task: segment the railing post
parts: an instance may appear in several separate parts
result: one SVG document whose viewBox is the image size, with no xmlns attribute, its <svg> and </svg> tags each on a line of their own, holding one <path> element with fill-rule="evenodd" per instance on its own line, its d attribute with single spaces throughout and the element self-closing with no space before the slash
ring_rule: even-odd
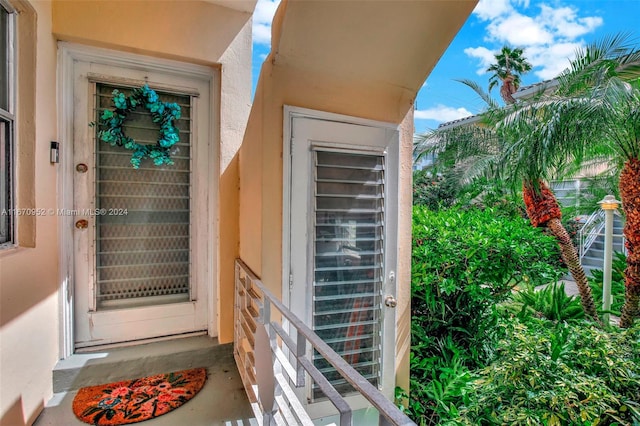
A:
<svg viewBox="0 0 640 426">
<path fill-rule="evenodd" d="M 379 426 L 392 426 L 392 425 L 382 413 L 380 413 L 379 416 Z"/>
<path fill-rule="evenodd" d="M 234 323 L 234 353 L 237 349 L 239 338 L 239 284 L 239 279 L 240 267 L 236 262 L 234 269 Z"/>
<path fill-rule="evenodd" d="M 306 337 L 297 331 L 296 356 L 296 387 L 301 387 L 305 385 L 305 371 L 300 359 L 306 355 Z"/>
<path fill-rule="evenodd" d="M 352 419 L 352 412 L 350 411 L 346 413 L 341 413 L 340 418 L 340 426 L 353 426 Z"/>
<path fill-rule="evenodd" d="M 268 412 L 264 412 L 263 415 L 263 426 L 271 426 L 273 419 L 274 421 L 273 414 L 269 412 Z"/>
<path fill-rule="evenodd" d="M 260 314 L 260 320 L 263 325 L 268 326 L 270 323 L 271 319 L 271 304 L 268 298 L 263 296 L 263 302 Z"/>
</svg>

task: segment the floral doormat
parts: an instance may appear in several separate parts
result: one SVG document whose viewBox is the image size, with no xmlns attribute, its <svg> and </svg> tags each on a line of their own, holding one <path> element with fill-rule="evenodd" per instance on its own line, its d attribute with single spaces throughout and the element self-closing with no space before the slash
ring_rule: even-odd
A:
<svg viewBox="0 0 640 426">
<path fill-rule="evenodd" d="M 74 399 L 72 408 L 76 416 L 84 422 L 93 425 L 122 425 L 144 421 L 167 413 L 177 408 L 195 396 L 203 386 L 207 377 L 206 369 L 199 368 L 108 384 L 81 388 Z"/>
</svg>

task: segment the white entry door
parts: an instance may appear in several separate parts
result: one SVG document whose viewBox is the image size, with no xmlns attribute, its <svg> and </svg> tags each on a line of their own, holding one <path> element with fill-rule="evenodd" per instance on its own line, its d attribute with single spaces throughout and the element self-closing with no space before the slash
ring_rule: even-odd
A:
<svg viewBox="0 0 640 426">
<path fill-rule="evenodd" d="M 163 71 L 129 62 L 128 67 L 89 61 L 75 61 L 73 67 L 74 86 L 73 163 L 64 169 L 73 175 L 73 206 L 59 214 L 72 215 L 74 302 L 74 331 L 76 348 L 146 339 L 208 330 L 212 335 L 216 329 L 211 321 L 209 298 L 215 294 L 210 266 L 214 257 L 209 241 L 215 241 L 213 224 L 209 221 L 210 201 L 216 188 L 210 188 L 209 170 L 215 170 L 210 144 L 210 122 L 212 115 L 210 101 L 211 80 L 182 76 L 167 69 Z M 180 138 L 172 155 L 175 165 L 156 166 L 147 158 L 135 170 L 130 163 L 132 151 L 119 147 L 113 147 L 97 138 L 98 126 L 90 127 L 106 109 L 111 109 L 114 89 L 128 95 L 132 89 L 147 84 L 158 93 L 160 101 L 177 103 L 181 108 L 182 117 L 175 122 Z M 124 126 L 125 133 L 139 143 L 156 144 L 160 127 L 153 122 L 147 109 L 140 107 L 129 115 Z"/>
<path fill-rule="evenodd" d="M 398 132 L 394 128 L 337 121 L 341 117 L 315 118 L 292 113 L 290 119 L 291 138 L 289 142 L 290 162 L 288 223 L 290 230 L 285 242 L 289 247 L 290 309 L 305 322 L 338 353 L 375 386 L 392 398 L 394 384 L 395 310 L 384 303 L 386 297 L 395 297 L 396 287 L 395 283 L 397 235 Z M 343 395 L 348 396 L 354 390 L 318 353 L 310 353 L 314 363 Z M 313 402 L 318 413 L 322 413 L 323 395 L 314 385 L 308 385 L 306 400 Z"/>
</svg>

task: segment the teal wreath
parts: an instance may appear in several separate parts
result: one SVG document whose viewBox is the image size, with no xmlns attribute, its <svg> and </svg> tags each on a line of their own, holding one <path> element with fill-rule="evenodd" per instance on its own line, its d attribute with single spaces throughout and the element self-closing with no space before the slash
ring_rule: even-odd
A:
<svg viewBox="0 0 640 426">
<path fill-rule="evenodd" d="M 121 146 L 134 152 L 130 161 L 134 169 L 140 168 L 141 159 L 149 157 L 156 166 L 175 164 L 171 158 L 171 149 L 179 140 L 179 131 L 174 125 L 174 120 L 181 118 L 181 107 L 175 103 L 168 103 L 160 101 L 156 92 L 145 84 L 140 88 L 133 89 L 131 95 L 127 97 L 117 89 L 112 92 L 114 110 L 104 110 L 98 122 L 102 128 L 98 132 L 98 139 L 113 146 Z M 160 126 L 159 136 L 156 144 L 140 144 L 124 133 L 123 126 L 130 112 L 135 111 L 139 106 L 143 106 L 151 113 L 152 121 Z"/>
</svg>

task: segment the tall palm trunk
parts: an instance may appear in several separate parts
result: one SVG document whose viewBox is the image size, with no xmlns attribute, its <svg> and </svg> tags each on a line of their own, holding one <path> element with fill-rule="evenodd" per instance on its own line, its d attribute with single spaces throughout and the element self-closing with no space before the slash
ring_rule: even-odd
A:
<svg viewBox="0 0 640 426">
<path fill-rule="evenodd" d="M 561 213 L 558 203 L 553 193 L 543 182 L 539 182 L 539 187 L 537 192 L 530 181 L 523 184 L 523 196 L 527 212 L 533 227 L 546 226 L 558 242 L 562 259 L 569 270 L 578 288 L 581 301 L 585 314 L 596 322 L 600 322 L 591 290 L 585 273 L 582 267 L 578 253 L 568 233 L 560 221 Z"/>
<path fill-rule="evenodd" d="M 502 81 L 503 83 L 500 89 L 500 93 L 502 98 L 507 104 L 511 104 L 515 103 L 515 99 L 512 95 L 517 91 L 517 87 L 515 85 L 514 80 L 515 80 L 514 76 L 508 74 Z"/>
<path fill-rule="evenodd" d="M 638 318 L 640 309 L 639 305 L 640 301 L 640 160 L 635 157 L 626 162 L 620 176 L 620 193 L 626 218 L 626 222 L 623 231 L 626 238 L 627 258 L 627 266 L 625 270 L 625 302 L 622 308 L 620 326 L 626 328 L 632 325 L 634 318 Z"/>
</svg>

